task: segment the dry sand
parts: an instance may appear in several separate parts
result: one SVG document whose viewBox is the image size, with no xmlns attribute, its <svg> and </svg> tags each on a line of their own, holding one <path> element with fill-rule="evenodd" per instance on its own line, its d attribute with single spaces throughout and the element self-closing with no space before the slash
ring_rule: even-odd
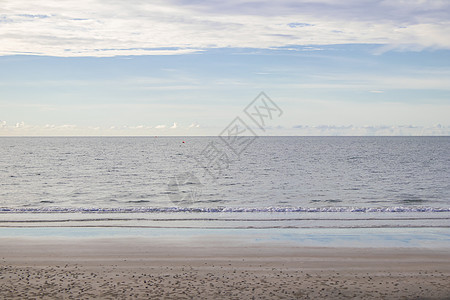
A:
<svg viewBox="0 0 450 300">
<path fill-rule="evenodd" d="M 193 240 L 164 240 L 153 238 L 41 238 L 0 238 L 0 299 L 7 299 L 187 299 L 450 299 L 450 251 L 410 248 L 312 248 L 272 243 L 247 243 L 242 241 L 201 239 Z"/>
</svg>

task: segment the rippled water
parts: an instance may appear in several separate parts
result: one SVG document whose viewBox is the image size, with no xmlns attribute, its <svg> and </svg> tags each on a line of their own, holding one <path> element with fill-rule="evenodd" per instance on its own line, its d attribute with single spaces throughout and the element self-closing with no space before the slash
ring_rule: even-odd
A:
<svg viewBox="0 0 450 300">
<path fill-rule="evenodd" d="M 141 213 L 159 211 L 165 212 L 184 211 L 228 212 L 239 211 L 255 212 L 354 211 L 380 212 L 403 211 L 450 211 L 450 137 L 258 137 L 238 156 L 218 137 L 98 137 L 40 138 L 0 138 L 0 207 L 3 212 L 60 212 L 87 211 L 124 212 L 136 211 Z M 229 157 L 225 164 L 209 163 L 218 156 L 211 153 L 212 148 Z"/>
</svg>

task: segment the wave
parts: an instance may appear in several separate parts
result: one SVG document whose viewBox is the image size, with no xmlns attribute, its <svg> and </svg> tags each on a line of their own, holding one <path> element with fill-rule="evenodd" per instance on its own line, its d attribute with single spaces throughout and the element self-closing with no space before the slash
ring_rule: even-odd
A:
<svg viewBox="0 0 450 300">
<path fill-rule="evenodd" d="M 26 208 L 10 208 L 4 207 L 0 208 L 0 213 L 89 213 L 175 213 L 180 212 L 211 213 L 241 213 L 239 212 L 249 213 L 320 213 L 324 212 L 343 213 L 349 212 L 354 213 L 392 213 L 411 212 L 418 213 L 425 212 L 429 213 L 434 212 L 450 212 L 450 207 L 437 207 L 419 206 L 407 207 L 398 206 L 394 207 L 260 207 L 218 207 L 214 208 L 204 207 L 129 207 L 108 208 L 88 207 L 69 208 L 71 207 L 54 207 Z"/>
</svg>

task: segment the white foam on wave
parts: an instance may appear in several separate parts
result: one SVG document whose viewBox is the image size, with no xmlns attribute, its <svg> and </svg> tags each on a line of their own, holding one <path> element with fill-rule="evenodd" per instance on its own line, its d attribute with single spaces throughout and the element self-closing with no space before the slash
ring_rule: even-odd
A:
<svg viewBox="0 0 450 300">
<path fill-rule="evenodd" d="M 231 213 L 238 213 L 242 212 L 249 213 L 261 213 L 265 212 L 276 213 L 315 213 L 330 212 L 337 213 L 341 212 L 346 213 L 350 212 L 369 213 L 379 212 L 382 213 L 390 213 L 413 212 L 417 213 L 424 212 L 450 212 L 450 207 L 434 207 L 420 206 L 408 207 L 397 206 L 393 207 L 263 207 L 259 208 L 237 207 L 225 207 L 211 208 L 205 207 L 201 208 L 195 207 L 159 207 L 107 208 L 86 207 L 76 208 L 55 207 L 37 208 L 0 208 L 0 213 L 74 213 L 78 212 L 83 213 L 173 213 L 180 212 L 213 213 L 220 213 L 224 212 Z"/>
</svg>

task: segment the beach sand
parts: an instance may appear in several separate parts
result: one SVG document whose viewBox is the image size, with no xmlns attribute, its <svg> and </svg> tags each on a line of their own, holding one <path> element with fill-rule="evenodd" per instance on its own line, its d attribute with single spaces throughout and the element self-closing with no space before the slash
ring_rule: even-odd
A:
<svg viewBox="0 0 450 300">
<path fill-rule="evenodd" d="M 301 247 L 287 243 L 279 244 L 275 242 L 253 243 L 240 240 L 199 238 L 181 240 L 176 239 L 117 237 L 99 238 L 12 237 L 0 239 L 0 299 L 130 299 L 134 298 L 141 299 L 450 299 L 450 253 L 449 249 L 389 248 Z"/>
</svg>

